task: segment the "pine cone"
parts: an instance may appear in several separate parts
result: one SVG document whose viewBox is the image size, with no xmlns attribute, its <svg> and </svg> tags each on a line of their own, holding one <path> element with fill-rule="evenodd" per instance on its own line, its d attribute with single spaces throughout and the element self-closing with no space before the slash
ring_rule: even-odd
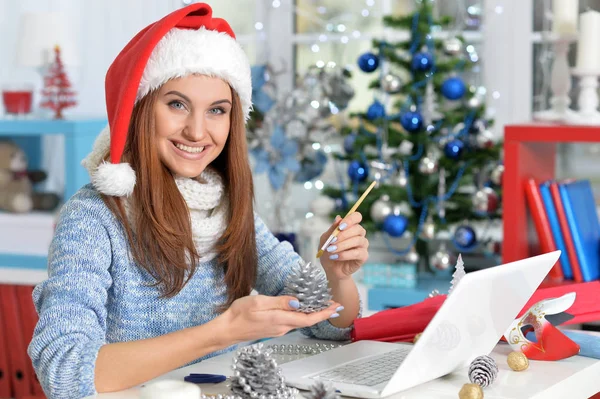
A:
<svg viewBox="0 0 600 399">
<path fill-rule="evenodd" d="M 310 392 L 304 397 L 307 399 L 338 399 L 339 396 L 335 389 L 331 384 L 327 384 L 322 381 L 317 381 L 311 388 Z"/>
<path fill-rule="evenodd" d="M 240 396 L 244 399 L 290 399 L 296 396 L 297 390 L 286 386 L 281 371 L 273 357 L 272 359 L 270 350 L 264 351 L 262 343 L 261 344 L 245 347 L 240 350 L 234 358 L 232 368 L 234 371 L 234 375 L 231 380 L 230 388 L 233 393 Z"/>
<path fill-rule="evenodd" d="M 327 308 L 332 298 L 331 291 L 328 285 L 328 281 L 324 272 L 320 267 L 314 265 L 310 263 L 300 264 L 289 279 L 283 292 L 283 295 L 288 295 L 296 297 L 300 303 L 299 311 L 305 313 L 313 313 Z"/>
<path fill-rule="evenodd" d="M 489 356 L 480 356 L 475 358 L 470 365 L 468 373 L 469 379 L 472 383 L 477 384 L 483 388 L 484 388 L 492 384 L 497 376 L 498 372 L 498 367 L 494 359 Z"/>
</svg>

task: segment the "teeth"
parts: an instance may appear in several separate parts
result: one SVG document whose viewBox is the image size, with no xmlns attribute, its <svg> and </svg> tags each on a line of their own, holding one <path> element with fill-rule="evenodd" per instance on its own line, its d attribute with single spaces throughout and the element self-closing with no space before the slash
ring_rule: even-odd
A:
<svg viewBox="0 0 600 399">
<path fill-rule="evenodd" d="M 181 150 L 190 153 L 199 153 L 203 151 L 204 149 L 204 147 L 190 147 L 179 143 L 175 143 L 175 146 Z"/>
</svg>

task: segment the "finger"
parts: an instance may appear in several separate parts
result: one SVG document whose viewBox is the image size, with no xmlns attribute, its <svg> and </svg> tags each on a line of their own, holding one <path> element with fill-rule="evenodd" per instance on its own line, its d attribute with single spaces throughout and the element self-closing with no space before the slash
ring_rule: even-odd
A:
<svg viewBox="0 0 600 399">
<path fill-rule="evenodd" d="M 299 328 L 311 326 L 328 319 L 333 315 L 338 313 L 338 309 L 342 306 L 338 303 L 334 302 L 325 309 L 318 312 L 307 314 L 300 312 L 296 312 L 274 311 L 272 322 L 292 328 Z"/>
<path fill-rule="evenodd" d="M 262 295 L 255 295 L 255 311 L 280 310 L 297 310 L 299 307 L 299 303 L 298 299 L 292 296 L 282 296 L 274 297 Z"/>
<path fill-rule="evenodd" d="M 366 230 L 359 224 L 355 225 L 354 225 L 343 231 L 338 234 L 337 239 L 332 242 L 332 244 L 339 243 L 343 241 L 356 236 L 360 236 L 365 237 L 366 235 Z"/>
<path fill-rule="evenodd" d="M 366 248 L 359 247 L 361 248 L 355 248 L 343 251 L 336 254 L 330 255 L 330 259 L 338 261 L 356 261 L 365 262 L 368 258 L 368 252 Z"/>
<path fill-rule="evenodd" d="M 342 219 L 339 215 L 337 215 L 334 221 L 334 222 L 326 232 L 322 234 L 321 239 L 323 241 L 329 238 L 330 235 L 333 234 L 334 230 L 338 227 L 339 224 Z"/>
<path fill-rule="evenodd" d="M 367 249 L 369 245 L 369 241 L 365 237 L 361 236 L 355 236 L 345 240 L 337 242 L 331 245 L 326 248 L 326 252 L 328 255 L 337 254 L 355 248 L 363 248 Z"/>
<path fill-rule="evenodd" d="M 339 224 L 339 227 L 340 231 L 344 231 L 351 227 L 352 226 L 359 224 L 362 220 L 362 214 L 359 212 L 353 212 L 353 213 L 344 218 Z"/>
</svg>

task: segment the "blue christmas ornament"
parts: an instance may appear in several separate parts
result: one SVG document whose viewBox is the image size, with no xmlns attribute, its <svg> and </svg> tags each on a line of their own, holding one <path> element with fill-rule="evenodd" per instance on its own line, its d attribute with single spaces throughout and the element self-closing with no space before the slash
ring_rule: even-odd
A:
<svg viewBox="0 0 600 399">
<path fill-rule="evenodd" d="M 477 243 L 477 239 L 476 234 L 473 228 L 467 225 L 460 225 L 456 230 L 454 234 L 454 244 L 461 250 L 468 250 L 473 248 Z"/>
<path fill-rule="evenodd" d="M 369 172 L 367 165 L 361 162 L 355 160 L 350 163 L 348 170 L 348 175 L 353 182 L 361 182 L 365 180 L 368 176 Z"/>
<path fill-rule="evenodd" d="M 383 104 L 377 100 L 375 100 L 369 107 L 366 114 L 366 118 L 369 120 L 374 120 L 385 117 L 385 108 Z"/>
<path fill-rule="evenodd" d="M 444 81 L 442 85 L 441 90 L 443 96 L 450 100 L 457 100 L 463 97 L 466 92 L 466 86 L 464 82 L 458 77 L 450 77 Z"/>
<path fill-rule="evenodd" d="M 383 230 L 388 234 L 393 237 L 401 237 L 407 229 L 408 225 L 408 221 L 407 217 L 403 215 L 399 215 L 391 214 L 386 217 L 383 224 Z"/>
<path fill-rule="evenodd" d="M 413 70 L 425 72 L 431 70 L 433 67 L 434 63 L 432 54 L 427 52 L 419 52 L 414 54 L 411 66 Z"/>
<path fill-rule="evenodd" d="M 461 141 L 457 139 L 453 139 L 447 143 L 446 144 L 444 148 L 445 155 L 449 158 L 454 159 L 458 159 L 461 155 L 463 151 L 465 146 L 464 142 Z"/>
<path fill-rule="evenodd" d="M 345 137 L 343 144 L 344 149 L 347 154 L 351 154 L 354 150 L 354 146 L 357 136 L 356 134 L 349 134 L 349 135 Z"/>
<path fill-rule="evenodd" d="M 421 114 L 417 111 L 409 111 L 401 115 L 400 120 L 401 124 L 406 131 L 413 133 L 418 131 L 422 129 L 423 123 L 423 118 Z"/>
<path fill-rule="evenodd" d="M 358 59 L 358 65 L 361 70 L 367 73 L 371 73 L 377 69 L 379 64 L 379 60 L 378 56 L 370 52 L 368 52 L 361 55 Z"/>
</svg>

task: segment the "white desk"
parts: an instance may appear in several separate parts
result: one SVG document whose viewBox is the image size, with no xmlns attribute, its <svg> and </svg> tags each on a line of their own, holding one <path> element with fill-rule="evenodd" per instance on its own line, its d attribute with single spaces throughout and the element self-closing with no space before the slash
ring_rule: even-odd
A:
<svg viewBox="0 0 600 399">
<path fill-rule="evenodd" d="M 485 399 L 554 399 L 586 399 L 600 391 L 600 360 L 578 356 L 555 362 L 531 361 L 529 369 L 522 372 L 513 372 L 507 365 L 506 358 L 511 348 L 507 345 L 499 344 L 491 354 L 498 364 L 500 371 L 494 384 L 484 390 Z M 389 397 L 396 399 L 456 399 L 463 384 L 469 382 L 466 369 L 397 394 Z M 156 380 L 169 379 L 181 380 L 190 373 L 209 373 L 231 375 L 231 366 L 234 353 L 231 352 L 194 365 L 176 370 L 157 378 Z M 268 341 L 266 344 L 307 344 L 326 341 L 309 340 L 297 332 L 286 336 Z M 137 399 L 139 395 L 138 387 L 124 391 L 98 395 L 97 399 Z M 204 384 L 200 386 L 204 393 L 229 393 L 225 383 L 219 384 Z"/>
</svg>

